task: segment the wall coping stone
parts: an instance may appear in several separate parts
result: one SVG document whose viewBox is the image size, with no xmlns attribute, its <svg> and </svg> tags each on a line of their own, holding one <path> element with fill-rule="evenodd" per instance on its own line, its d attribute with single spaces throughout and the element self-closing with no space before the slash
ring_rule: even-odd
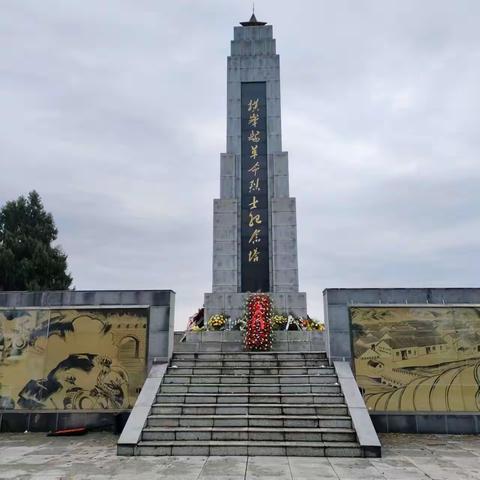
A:
<svg viewBox="0 0 480 480">
<path fill-rule="evenodd" d="M 381 457 L 381 444 L 372 422 L 367 408 L 360 392 L 349 363 L 345 362 L 334 361 L 333 363 L 348 409 L 359 443 L 364 451 L 366 457 Z"/>
<path fill-rule="evenodd" d="M 167 370 L 168 363 L 164 363 L 153 365 L 138 397 L 120 437 L 117 443 L 117 455 L 133 455 L 135 447 L 141 439 L 142 431 L 145 425 L 152 406 L 154 402 L 164 376 Z"/>
</svg>

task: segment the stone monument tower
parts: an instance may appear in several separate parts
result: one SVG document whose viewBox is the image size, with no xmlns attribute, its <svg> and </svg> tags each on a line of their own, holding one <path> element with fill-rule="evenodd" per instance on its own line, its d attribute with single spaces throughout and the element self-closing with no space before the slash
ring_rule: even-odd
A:
<svg viewBox="0 0 480 480">
<path fill-rule="evenodd" d="M 296 210 L 295 198 L 289 197 L 288 153 L 282 151 L 281 130 L 280 81 L 279 56 L 276 52 L 276 45 L 271 26 L 257 20 L 254 13 L 248 22 L 241 22 L 241 26 L 234 28 L 234 39 L 231 43 L 231 54 L 228 58 L 227 89 L 227 152 L 221 155 L 220 198 L 214 200 L 213 271 L 212 293 L 205 294 L 205 319 L 216 313 L 225 313 L 236 319 L 242 315 L 245 299 L 249 292 L 269 292 L 277 310 L 284 313 L 292 313 L 303 317 L 307 314 L 306 293 L 299 293 L 297 251 Z"/>
</svg>

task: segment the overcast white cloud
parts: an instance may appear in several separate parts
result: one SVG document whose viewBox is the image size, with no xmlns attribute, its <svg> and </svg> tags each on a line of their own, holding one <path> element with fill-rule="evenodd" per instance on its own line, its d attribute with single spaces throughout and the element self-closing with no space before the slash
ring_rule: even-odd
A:
<svg viewBox="0 0 480 480">
<path fill-rule="evenodd" d="M 0 20 L 0 104 L 3 122 L 0 131 L 0 203 L 36 188 L 55 217 L 77 289 L 136 288 L 171 288 L 177 291 L 177 328 L 183 328 L 189 315 L 201 305 L 204 292 L 211 290 L 212 200 L 219 192 L 219 154 L 225 150 L 226 108 L 226 61 L 234 25 L 250 16 L 251 2 L 241 0 L 177 0 L 169 3 L 152 0 L 2 0 Z M 290 155 L 291 191 L 298 201 L 300 289 L 307 291 L 311 315 L 321 318 L 323 287 L 477 286 L 480 260 L 480 92 L 480 2 L 476 0 L 370 0 L 306 1 L 256 0 L 256 16 L 273 24 L 282 66 L 283 147 Z"/>
</svg>

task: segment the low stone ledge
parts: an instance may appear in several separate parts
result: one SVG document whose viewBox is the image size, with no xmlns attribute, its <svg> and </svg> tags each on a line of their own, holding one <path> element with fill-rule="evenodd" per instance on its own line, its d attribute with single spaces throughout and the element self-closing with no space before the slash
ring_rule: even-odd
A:
<svg viewBox="0 0 480 480">
<path fill-rule="evenodd" d="M 154 402 L 163 378 L 169 364 L 167 363 L 153 365 L 145 382 L 119 439 L 117 443 L 117 455 L 134 455 L 136 446 L 141 439 L 142 431 L 146 423 L 151 407 Z"/>
<path fill-rule="evenodd" d="M 334 361 L 333 363 L 352 421 L 359 443 L 363 450 L 365 457 L 381 457 L 381 444 L 372 422 L 370 416 L 360 392 L 349 363 L 347 362 Z"/>
<path fill-rule="evenodd" d="M 122 431 L 130 413 L 130 409 L 94 410 L 53 410 L 47 409 L 39 411 L 38 409 L 31 410 L 27 409 L 11 410 L 0 410 L 0 433 L 31 432 L 47 432 L 60 429 L 84 427 L 90 429 L 110 431 L 117 433 Z"/>
<path fill-rule="evenodd" d="M 390 412 L 375 411 L 370 413 L 370 416 L 377 432 L 384 433 L 406 433 L 429 434 L 470 435 L 480 435 L 480 413 L 470 412 Z"/>
</svg>

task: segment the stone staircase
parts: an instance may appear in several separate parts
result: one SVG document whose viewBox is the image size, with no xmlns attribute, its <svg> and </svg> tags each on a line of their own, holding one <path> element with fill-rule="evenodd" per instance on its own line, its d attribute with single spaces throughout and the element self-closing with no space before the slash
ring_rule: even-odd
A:
<svg viewBox="0 0 480 480">
<path fill-rule="evenodd" d="M 366 455 L 358 441 L 334 368 L 330 366 L 325 352 L 257 352 L 175 352 L 166 371 L 134 451 L 134 455 L 243 455 L 338 456 L 361 457 Z"/>
</svg>

